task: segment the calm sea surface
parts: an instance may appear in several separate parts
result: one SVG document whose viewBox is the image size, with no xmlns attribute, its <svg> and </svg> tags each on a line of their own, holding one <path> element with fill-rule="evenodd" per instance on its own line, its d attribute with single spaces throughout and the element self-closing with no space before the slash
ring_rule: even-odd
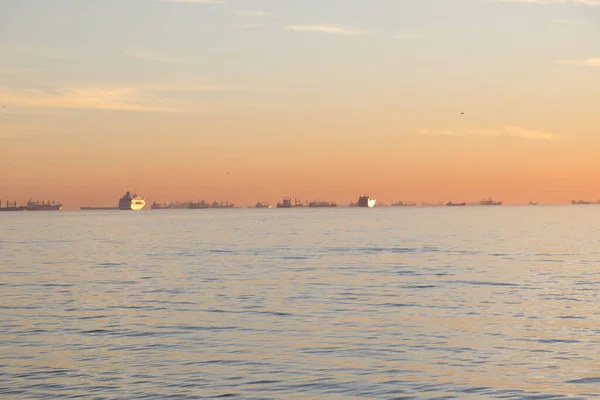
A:
<svg viewBox="0 0 600 400">
<path fill-rule="evenodd" d="M 600 395 L 600 206 L 505 207 L 258 210 L 225 210 L 57 212 L 0 213 L 0 398 L 193 399 L 226 398 L 259 399 L 518 398 L 588 398 Z"/>
</svg>

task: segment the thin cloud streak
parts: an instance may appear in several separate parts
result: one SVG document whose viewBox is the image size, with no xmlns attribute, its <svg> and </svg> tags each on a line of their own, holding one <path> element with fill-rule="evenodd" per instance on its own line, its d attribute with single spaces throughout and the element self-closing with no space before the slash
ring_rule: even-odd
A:
<svg viewBox="0 0 600 400">
<path fill-rule="evenodd" d="M 181 61 L 177 59 L 173 58 L 157 56 L 152 54 L 146 53 L 142 51 L 129 50 L 124 52 L 126 56 L 141 60 L 147 61 L 167 63 L 180 63 Z"/>
<path fill-rule="evenodd" d="M 18 107 L 41 108 L 52 108 L 75 109 L 150 112 L 185 112 L 181 107 L 172 107 L 173 100 L 167 101 L 160 99 L 160 93 L 177 92 L 192 92 L 238 90 L 238 88 L 205 85 L 184 84 L 180 85 L 161 85 L 119 86 L 115 85 L 68 87 L 43 90 L 37 89 L 13 89 L 6 87 L 0 87 L 0 103 Z"/>
<path fill-rule="evenodd" d="M 585 66 L 592 67 L 600 67 L 600 57 L 598 58 L 592 58 L 585 60 L 563 60 L 557 61 L 558 64 L 567 65 Z"/>
<path fill-rule="evenodd" d="M 432 34 L 401 34 L 393 36 L 394 39 L 405 40 L 413 40 L 426 39 L 431 38 Z"/>
<path fill-rule="evenodd" d="M 266 26 L 263 24 L 243 24 L 239 26 L 239 27 L 243 29 L 253 29 L 260 28 Z"/>
<path fill-rule="evenodd" d="M 223 3 L 223 1 L 219 0 L 155 0 L 159 2 L 180 3 L 187 3 L 206 4 L 216 4 Z"/>
<path fill-rule="evenodd" d="M 492 1 L 510 3 L 538 4 L 543 5 L 575 5 L 591 7 L 600 7 L 600 0 L 490 0 Z"/>
<path fill-rule="evenodd" d="M 516 126 L 506 126 L 501 129 L 471 129 L 454 131 L 456 130 L 436 130 L 422 129 L 420 132 L 421 135 L 448 136 L 465 137 L 471 136 L 488 137 L 500 137 L 504 136 L 513 137 L 524 139 L 541 140 L 553 141 L 561 137 L 560 135 L 538 131 L 529 130 Z"/>
<path fill-rule="evenodd" d="M 581 24 L 581 21 L 576 20 L 572 20 L 560 19 L 559 20 L 555 20 L 552 22 L 559 24 L 571 25 L 576 24 Z"/>
<path fill-rule="evenodd" d="M 298 26 L 288 26 L 287 29 L 300 32 L 316 32 L 332 34 L 344 35 L 353 36 L 360 35 L 364 32 L 357 30 L 343 27 L 339 26 L 319 25 L 302 25 Z"/>
<path fill-rule="evenodd" d="M 273 16 L 273 14 L 268 12 L 261 11 L 245 10 L 233 10 L 233 13 L 239 16 L 248 17 L 268 17 Z"/>
</svg>

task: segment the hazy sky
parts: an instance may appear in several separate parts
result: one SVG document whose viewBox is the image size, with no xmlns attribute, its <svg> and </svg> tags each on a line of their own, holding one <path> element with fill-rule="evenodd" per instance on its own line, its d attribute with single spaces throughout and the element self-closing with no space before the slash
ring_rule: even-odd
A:
<svg viewBox="0 0 600 400">
<path fill-rule="evenodd" d="M 55 199 L 72 208 L 82 205 L 111 205 L 127 190 L 139 192 L 150 201 L 201 199 L 253 204 L 258 200 L 276 201 L 284 196 L 350 202 L 363 192 L 388 203 L 399 199 L 419 201 L 471 201 L 490 196 L 509 203 L 530 201 L 551 202 L 600 198 L 600 0 L 212 0 L 0 0 L 0 200 Z"/>
</svg>

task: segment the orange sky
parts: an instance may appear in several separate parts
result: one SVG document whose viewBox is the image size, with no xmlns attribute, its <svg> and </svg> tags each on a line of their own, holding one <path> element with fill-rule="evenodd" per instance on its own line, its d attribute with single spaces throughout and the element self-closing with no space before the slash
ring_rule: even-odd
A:
<svg viewBox="0 0 600 400">
<path fill-rule="evenodd" d="M 148 202 L 178 200 L 228 200 L 244 207 L 260 200 L 275 203 L 283 196 L 348 203 L 364 192 L 382 201 L 476 201 L 486 196 L 509 203 L 566 203 L 573 199 L 599 199 L 598 110 L 600 103 L 600 61 L 597 46 L 600 9 L 571 2 L 536 4 L 456 0 L 451 7 L 443 1 L 346 1 L 344 10 L 313 0 L 304 2 L 264 1 L 260 9 L 240 10 L 233 4 L 189 4 L 135 0 L 126 3 L 112 1 L 57 7 L 10 0 L 0 21 L 0 49 L 8 61 L 0 66 L 0 181 L 0 200 L 54 199 L 73 209 L 83 206 L 111 206 L 127 189 L 145 196 Z M 120 24 L 101 24 L 116 17 Z"/>
</svg>

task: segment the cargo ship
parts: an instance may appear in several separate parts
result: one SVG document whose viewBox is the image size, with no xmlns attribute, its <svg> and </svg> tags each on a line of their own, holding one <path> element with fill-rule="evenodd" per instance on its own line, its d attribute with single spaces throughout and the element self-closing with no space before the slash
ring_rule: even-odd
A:
<svg viewBox="0 0 600 400">
<path fill-rule="evenodd" d="M 189 209 L 206 209 L 210 208 L 210 204 L 209 204 L 203 200 L 200 201 L 194 204 L 194 202 L 190 203 Z"/>
<path fill-rule="evenodd" d="M 579 200 L 572 200 L 571 203 L 573 205 L 585 205 L 596 204 L 600 204 L 600 201 L 596 202 L 587 201 Z"/>
<path fill-rule="evenodd" d="M 462 202 L 464 203 L 456 203 L 450 202 L 445 205 L 447 206 L 466 206 L 466 203 Z"/>
<path fill-rule="evenodd" d="M 441 202 L 437 203 L 431 203 L 423 202 L 422 201 L 421 206 L 426 207 L 435 207 L 444 206 L 444 203 Z"/>
<path fill-rule="evenodd" d="M 154 201 L 151 206 L 151 209 L 187 209 L 191 208 L 191 202 L 171 202 L 168 204 L 161 204 Z"/>
<path fill-rule="evenodd" d="M 221 202 L 214 201 L 211 205 L 211 208 L 221 209 L 223 208 L 227 209 L 236 207 L 235 206 L 235 204 L 225 201 L 225 203 Z"/>
<path fill-rule="evenodd" d="M 55 204 L 55 202 L 54 201 L 50 202 L 51 201 L 44 202 L 32 201 L 30 199 L 25 207 L 27 211 L 60 211 L 62 208 L 62 204 Z"/>
<path fill-rule="evenodd" d="M 0 212 L 3 211 L 25 211 L 27 207 L 23 206 L 17 206 L 17 205 L 16 201 L 12 202 L 12 203 L 7 201 L 6 203 L 6 207 L 2 207 L 2 203 L 0 199 Z"/>
<path fill-rule="evenodd" d="M 308 204 L 308 207 L 313 208 L 326 208 L 337 207 L 337 203 L 333 202 L 319 201 L 313 201 Z"/>
<path fill-rule="evenodd" d="M 399 202 L 392 203 L 391 206 L 396 207 L 411 207 L 416 206 L 418 205 L 414 202 L 409 202 L 397 201 Z"/>
<path fill-rule="evenodd" d="M 484 199 L 479 202 L 479 205 L 486 206 L 500 206 L 504 203 L 502 201 L 498 201 L 498 202 L 495 201 L 490 198 L 486 199 Z"/>
<path fill-rule="evenodd" d="M 277 203 L 277 208 L 290 208 L 305 207 L 302 203 L 297 201 L 295 198 L 293 203 L 292 204 L 292 199 L 288 197 L 284 197 L 281 203 Z"/>
<path fill-rule="evenodd" d="M 359 197 L 358 203 L 358 207 L 371 208 L 375 207 L 376 203 L 376 199 L 370 197 L 365 195 L 363 195 Z"/>
<path fill-rule="evenodd" d="M 121 210 L 131 210 L 138 211 L 143 209 L 146 203 L 144 198 L 139 196 L 136 194 L 132 195 L 128 190 L 125 195 L 119 200 L 118 208 Z"/>
<path fill-rule="evenodd" d="M 260 202 L 260 201 L 255 204 L 254 208 L 272 208 L 272 207 L 271 203 L 267 202 Z"/>
</svg>

